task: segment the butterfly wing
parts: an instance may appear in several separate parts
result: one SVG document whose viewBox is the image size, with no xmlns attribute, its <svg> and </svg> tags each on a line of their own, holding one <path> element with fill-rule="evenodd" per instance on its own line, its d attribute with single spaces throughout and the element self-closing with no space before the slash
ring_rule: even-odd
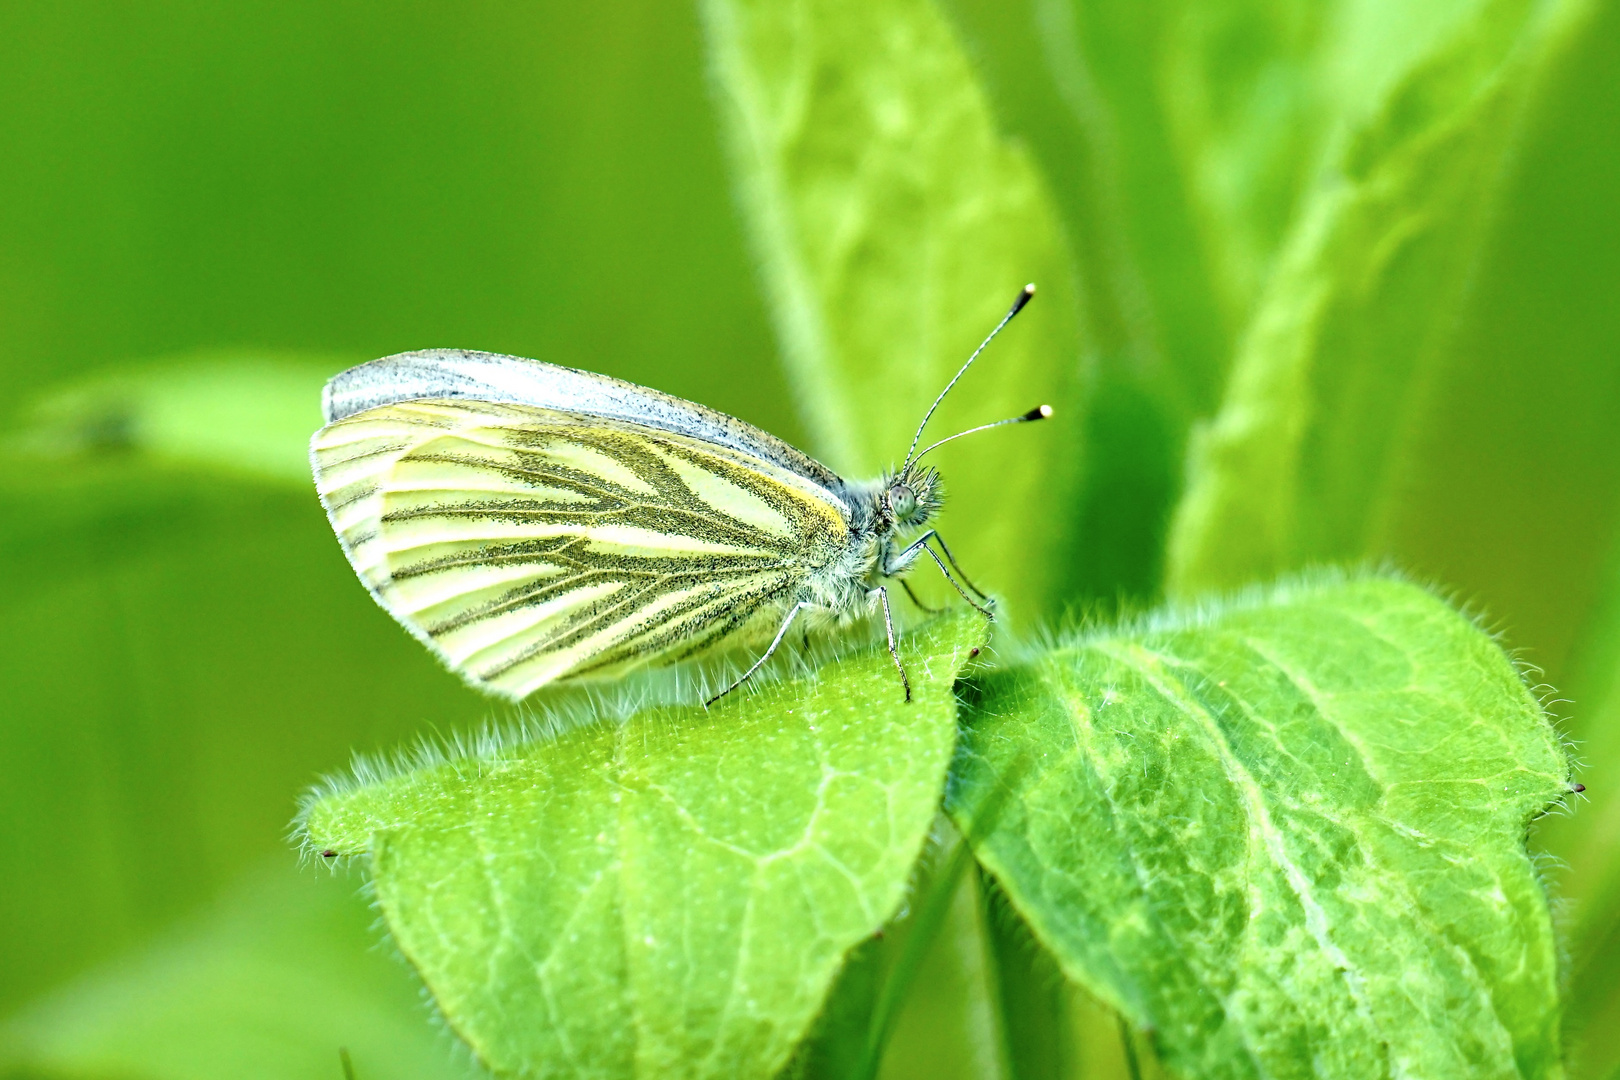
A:
<svg viewBox="0 0 1620 1080">
<path fill-rule="evenodd" d="M 792 471 L 703 440 L 627 421 L 508 402 L 462 399 L 389 403 L 340 417 L 315 435 L 311 451 L 318 492 L 352 565 L 382 606 L 473 684 L 515 700 L 556 679 L 607 674 L 644 662 L 683 659 L 744 631 L 790 602 L 809 577 L 846 553 L 848 513 L 837 496 Z"/>
<path fill-rule="evenodd" d="M 435 349 L 396 354 L 353 367 L 332 378 L 324 390 L 323 405 L 328 423 L 362 411 L 407 400 L 456 399 L 515 403 L 615 420 L 687 436 L 768 463 L 809 480 L 820 488 L 841 493 L 844 481 L 826 467 L 776 437 L 731 416 L 661 392 L 599 374 L 518 357 L 458 349 Z"/>
</svg>

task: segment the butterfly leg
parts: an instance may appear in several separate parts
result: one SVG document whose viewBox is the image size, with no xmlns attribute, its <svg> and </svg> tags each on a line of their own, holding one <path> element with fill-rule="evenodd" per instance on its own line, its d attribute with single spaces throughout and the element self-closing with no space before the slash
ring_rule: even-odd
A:
<svg viewBox="0 0 1620 1080">
<path fill-rule="evenodd" d="M 940 557 L 927 542 L 931 539 L 939 539 L 936 532 L 930 529 L 889 561 L 889 566 L 903 568 L 906 562 L 919 552 L 926 553 L 937 565 L 946 579 L 969 605 L 989 619 L 994 619 L 994 614 L 988 607 L 979 603 L 962 585 Z M 992 603 L 989 598 L 985 597 L 986 604 Z M 892 572 L 885 566 L 885 574 Z"/>
<path fill-rule="evenodd" d="M 884 617 L 888 649 L 902 680 L 906 702 L 911 702 L 911 689 L 908 677 L 897 650 L 896 639 L 890 606 L 886 588 L 880 586 L 871 591 L 876 593 L 881 603 Z"/>
<path fill-rule="evenodd" d="M 934 531 L 931 536 L 938 543 L 951 567 L 963 583 L 975 594 L 986 601 L 990 599 L 988 595 L 971 582 L 960 568 L 948 546 L 941 535 Z"/>
<path fill-rule="evenodd" d="M 783 640 L 797 616 L 806 608 L 816 606 L 807 601 L 800 601 L 791 608 L 770 645 L 766 650 L 743 674 L 724 689 L 703 704 L 706 709 L 743 684 L 752 676 L 769 660 Z"/>
<path fill-rule="evenodd" d="M 924 613 L 932 615 L 939 614 L 942 609 L 930 607 L 922 602 L 910 585 L 904 578 L 898 578 L 900 584 L 913 604 Z"/>
</svg>

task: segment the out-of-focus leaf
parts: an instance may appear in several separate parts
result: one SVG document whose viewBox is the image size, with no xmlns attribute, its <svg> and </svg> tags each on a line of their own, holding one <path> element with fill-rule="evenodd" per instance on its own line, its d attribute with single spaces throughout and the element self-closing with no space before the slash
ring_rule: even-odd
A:
<svg viewBox="0 0 1620 1080">
<path fill-rule="evenodd" d="M 346 564 L 312 492 L 241 483 L 208 473 L 161 471 L 131 459 L 93 468 L 68 466 L 0 481 L 0 681 L 6 703 L 0 732 L 0 877 L 0 1014 L 75 971 L 105 959 L 202 901 L 257 859 L 284 851 L 285 824 L 299 789 L 361 748 L 389 747 L 427 728 L 477 722 L 490 706 L 444 670 L 371 601 Z"/>
<path fill-rule="evenodd" d="M 1133 629 L 1082 637 L 1025 665 L 984 677 L 968 711 L 946 806 L 967 836 L 977 837 L 974 811 L 1009 783 L 1000 818 L 976 844 L 981 859 L 1068 974 L 1149 1033 L 1166 1066 L 1187 1077 L 1559 1076 L 1555 949 L 1546 897 L 1523 846 L 1527 822 L 1568 791 L 1567 762 L 1549 723 L 1499 647 L 1464 618 L 1414 586 L 1381 579 L 1294 584 L 1192 614 L 1162 616 Z"/>
<path fill-rule="evenodd" d="M 235 353 L 204 356 L 134 368 L 119 368 L 50 392 L 36 404 L 29 424 L 7 440 L 18 449 L 51 459 L 138 453 L 164 463 L 215 469 L 233 475 L 309 487 L 308 439 L 322 423 L 321 394 L 326 378 L 355 361 L 325 360 L 303 356 Z"/>
<path fill-rule="evenodd" d="M 1221 4 L 1119 0 L 1041 0 L 1012 7 L 989 0 L 945 0 L 985 77 L 1003 125 L 1028 144 L 1047 174 L 1074 243 L 1088 343 L 1095 353 L 1097 388 L 1087 412 L 1084 487 L 1066 591 L 1091 601 L 1154 595 L 1159 588 L 1166 528 L 1180 487 L 1188 426 L 1215 410 L 1234 347 L 1324 156 L 1348 127 L 1361 123 L 1397 78 L 1480 5 L 1478 0 L 1414 5 L 1371 0 L 1243 0 Z"/>
<path fill-rule="evenodd" d="M 979 901 L 980 895 L 970 852 L 962 852 L 961 872 L 929 883 L 927 891 L 916 897 L 916 930 L 925 929 L 928 935 L 914 959 L 915 967 L 894 990 L 896 1011 L 888 1017 L 889 1028 L 876 1075 L 879 1080 L 1002 1080 L 1007 1077 L 1001 1015 Z M 941 868 L 951 868 L 959 838 L 950 837 Z M 844 1078 L 870 1077 L 872 1073 L 848 1072 Z M 903 940 L 901 948 L 910 953 L 917 944 Z M 919 925 L 930 916 L 936 921 L 932 928 Z M 840 1074 L 822 1074 L 829 1080 Z"/>
<path fill-rule="evenodd" d="M 954 8 L 972 12 L 978 40 L 1006 39 L 1027 18 L 1021 44 L 1001 66 L 998 84 L 1007 86 L 1026 122 L 1018 125 L 1064 181 L 1058 198 L 1091 242 L 1082 260 L 1114 293 L 1105 306 L 1122 322 L 1139 321 L 1136 338 L 1149 344 L 1188 404 L 1199 410 L 1213 405 L 1235 333 L 1249 318 L 1328 148 L 1376 109 L 1394 82 L 1489 0 L 1412 5 L 1384 0 L 1243 0 L 1215 5 L 1179 0 L 1148 5 L 1121 0 L 1035 0 L 1026 16 L 975 0 L 955 0 Z M 1066 128 L 1070 150 L 1059 147 Z"/>
<path fill-rule="evenodd" d="M 1620 271 L 1611 238 L 1620 219 L 1609 178 L 1591 163 L 1615 160 L 1615 129 L 1590 100 L 1609 101 L 1611 16 L 1595 22 L 1593 5 L 1577 0 L 1546 5 L 1497 0 L 1461 22 L 1425 60 L 1393 83 L 1379 108 L 1340 143 L 1331 167 L 1307 199 L 1249 328 L 1221 412 L 1195 448 L 1188 489 L 1171 537 L 1170 588 L 1183 594 L 1250 581 L 1311 562 L 1388 556 L 1468 591 L 1511 619 L 1510 635 L 1554 674 L 1590 601 L 1613 522 L 1613 492 L 1620 480 L 1620 368 L 1606 360 L 1620 343 L 1620 319 L 1596 296 Z"/>
<path fill-rule="evenodd" d="M 50 1077 L 54 1080 L 220 1080 L 301 1080 L 324 1077 L 340 1080 L 339 1048 L 347 1048 L 360 1077 L 397 1080 L 467 1080 L 480 1074 L 446 1035 L 434 1027 L 407 968 L 375 947 L 372 914 L 352 883 L 295 869 L 285 857 L 238 883 L 213 912 L 163 936 L 134 955 L 98 968 L 0 1024 L 0 1077 Z"/>
<path fill-rule="evenodd" d="M 1075 108 L 1093 110 L 1107 137 L 1119 143 L 1118 160 L 1133 196 L 1139 175 L 1160 187 L 1178 180 L 1210 281 L 1232 331 L 1247 323 L 1295 226 L 1302 199 L 1317 180 L 1324 153 L 1378 109 L 1394 83 L 1492 1 L 1480 0 L 1412 5 L 1384 0 L 1246 0 L 1216 5 L 1191 2 L 1143 5 L 1124 1 L 1038 0 L 1049 62 Z M 1144 257 L 1168 261 L 1173 243 L 1148 221 L 1131 221 Z"/>
<path fill-rule="evenodd" d="M 1149 386 L 1164 406 L 1184 417 L 1213 409 L 1228 348 L 1220 307 L 1156 81 L 1166 71 L 1155 55 L 1166 24 L 1187 24 L 1176 5 L 1047 0 L 1012 6 L 988 0 L 947 0 L 943 5 L 961 28 L 995 105 L 998 120 L 1028 147 L 1048 177 L 1053 201 L 1064 217 L 1079 267 L 1086 335 L 1105 372 Z"/>
<path fill-rule="evenodd" d="M 1070 536 L 1083 421 L 1079 400 L 1081 365 L 1075 294 L 1060 219 L 1027 152 L 999 137 L 978 83 L 948 23 L 929 0 L 795 0 L 708 0 L 703 4 L 719 102 L 736 178 L 787 364 L 819 453 L 841 473 L 867 476 L 899 463 L 926 408 L 1028 280 L 1040 285 L 1041 294 L 937 413 L 927 435 L 936 439 L 1050 401 L 1058 415 L 1046 428 L 975 436 L 938 452 L 952 501 L 943 528 L 969 571 L 1028 615 L 1055 608 L 1063 569 L 1059 555 Z"/>
<path fill-rule="evenodd" d="M 1230 349 L 1226 326 L 1154 87 L 1148 27 L 1166 5 L 1129 5 L 1129 12 L 1111 12 L 1105 4 L 1040 3 L 1011 6 L 991 0 L 947 0 L 942 6 L 960 27 L 1006 131 L 1027 145 L 1046 177 L 1073 244 L 1088 361 L 1094 380 L 1083 424 L 1085 470 L 1060 588 L 1066 600 L 1093 603 L 1154 596 L 1159 590 L 1166 527 L 1179 489 L 1184 439 L 1192 419 L 1213 411 Z M 1084 41 L 1077 20 L 1088 22 Z"/>
<path fill-rule="evenodd" d="M 846 952 L 879 928 L 895 910 L 936 808 L 955 734 L 954 678 L 986 629 L 978 617 L 954 616 L 927 624 L 902 647 L 915 698 L 904 703 L 892 661 L 880 647 L 822 667 L 813 677 L 737 694 L 712 710 L 693 707 L 648 710 L 617 726 L 596 726 L 474 757 L 448 760 L 323 796 L 307 810 L 304 829 L 315 850 L 367 854 L 380 905 L 395 941 L 424 978 L 447 1022 L 501 1075 L 765 1077 L 780 1069 L 810 1026 Z"/>
<path fill-rule="evenodd" d="M 341 363 L 410 348 L 455 345 L 537 356 L 652 384 L 796 436 L 785 380 L 768 358 L 772 340 L 727 187 L 693 8 L 641 0 L 601 7 L 398 8 L 382 21 L 361 6 L 300 0 L 217 9 L 181 4 L 116 9 L 73 1 L 0 6 L 0 228 L 0 683 L 0 1014 L 202 904 L 245 865 L 280 851 L 297 792 L 351 753 L 477 722 L 491 711 L 374 605 L 347 566 L 306 482 L 302 452 L 319 400 L 285 401 L 299 428 L 274 470 L 298 481 L 279 489 L 188 462 L 161 469 L 148 453 L 11 455 L 25 405 L 43 388 L 134 359 L 236 346 L 237 355 L 304 349 Z"/>
<path fill-rule="evenodd" d="M 693 6 L 642 0 L 595 6 L 404 7 L 384 21 L 360 4 L 253 0 L 224 12 L 181 4 L 110 10 L 88 0 L 54 4 L 0 6 L 0 140 L 12 162 L 0 179 L 0 409 L 40 386 L 123 359 L 238 344 L 314 349 L 367 358 L 410 349 L 455 345 L 537 357 L 655 385 L 795 437 L 796 423 L 781 372 L 767 362 L 772 341 L 731 200 L 705 82 L 701 39 Z"/>
<path fill-rule="evenodd" d="M 992 999 L 996 1004 L 1006 1074 L 1010 1080 L 1042 1080 L 1080 1074 L 1074 1068 L 1077 1058 L 1070 1004 L 1072 992 L 1053 956 L 1037 942 L 1028 926 L 991 877 L 979 868 L 977 891 L 980 898 Z M 1094 1080 L 1105 1080 L 1099 1073 Z"/>
<path fill-rule="evenodd" d="M 811 1031 L 777 1080 L 995 1080 L 1002 1076 L 1000 1034 L 983 923 L 975 904 L 974 860 L 949 821 L 938 815 L 924 855 L 918 862 L 904 907 L 877 933 L 850 953 Z"/>
</svg>

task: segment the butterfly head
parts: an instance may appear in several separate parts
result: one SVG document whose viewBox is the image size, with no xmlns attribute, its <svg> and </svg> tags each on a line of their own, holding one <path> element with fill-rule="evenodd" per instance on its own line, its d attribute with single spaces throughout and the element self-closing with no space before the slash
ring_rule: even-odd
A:
<svg viewBox="0 0 1620 1080">
<path fill-rule="evenodd" d="M 913 464 L 891 478 L 883 494 L 883 502 L 889 519 L 900 529 L 919 527 L 927 523 L 940 509 L 943 503 L 943 489 L 937 470 Z"/>
<path fill-rule="evenodd" d="M 942 497 L 937 472 L 919 467 L 918 461 L 933 450 L 966 435 L 1002 426 L 1045 419 L 1053 415 L 1050 406 L 1041 405 L 1021 415 L 973 427 L 937 441 L 919 451 L 918 445 L 930 419 L 951 390 L 1000 331 L 1018 314 L 1034 295 L 1035 285 L 1026 285 L 1006 314 L 950 380 L 926 412 L 914 435 L 900 470 L 885 484 L 884 506 L 890 513 L 890 519 L 902 527 L 924 524 L 940 507 Z"/>
</svg>

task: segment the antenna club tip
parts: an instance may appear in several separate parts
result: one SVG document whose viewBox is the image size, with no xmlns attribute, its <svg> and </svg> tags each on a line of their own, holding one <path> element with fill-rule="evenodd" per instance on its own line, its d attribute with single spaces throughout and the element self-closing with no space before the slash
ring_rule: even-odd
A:
<svg viewBox="0 0 1620 1080">
<path fill-rule="evenodd" d="M 1053 410 L 1051 406 L 1044 404 L 1026 412 L 1020 419 L 1027 422 L 1047 419 L 1053 415 Z"/>
<path fill-rule="evenodd" d="M 1010 319 L 1020 311 L 1031 300 L 1035 293 L 1035 285 L 1031 282 L 1023 288 L 1015 300 L 1005 319 Z"/>
</svg>

